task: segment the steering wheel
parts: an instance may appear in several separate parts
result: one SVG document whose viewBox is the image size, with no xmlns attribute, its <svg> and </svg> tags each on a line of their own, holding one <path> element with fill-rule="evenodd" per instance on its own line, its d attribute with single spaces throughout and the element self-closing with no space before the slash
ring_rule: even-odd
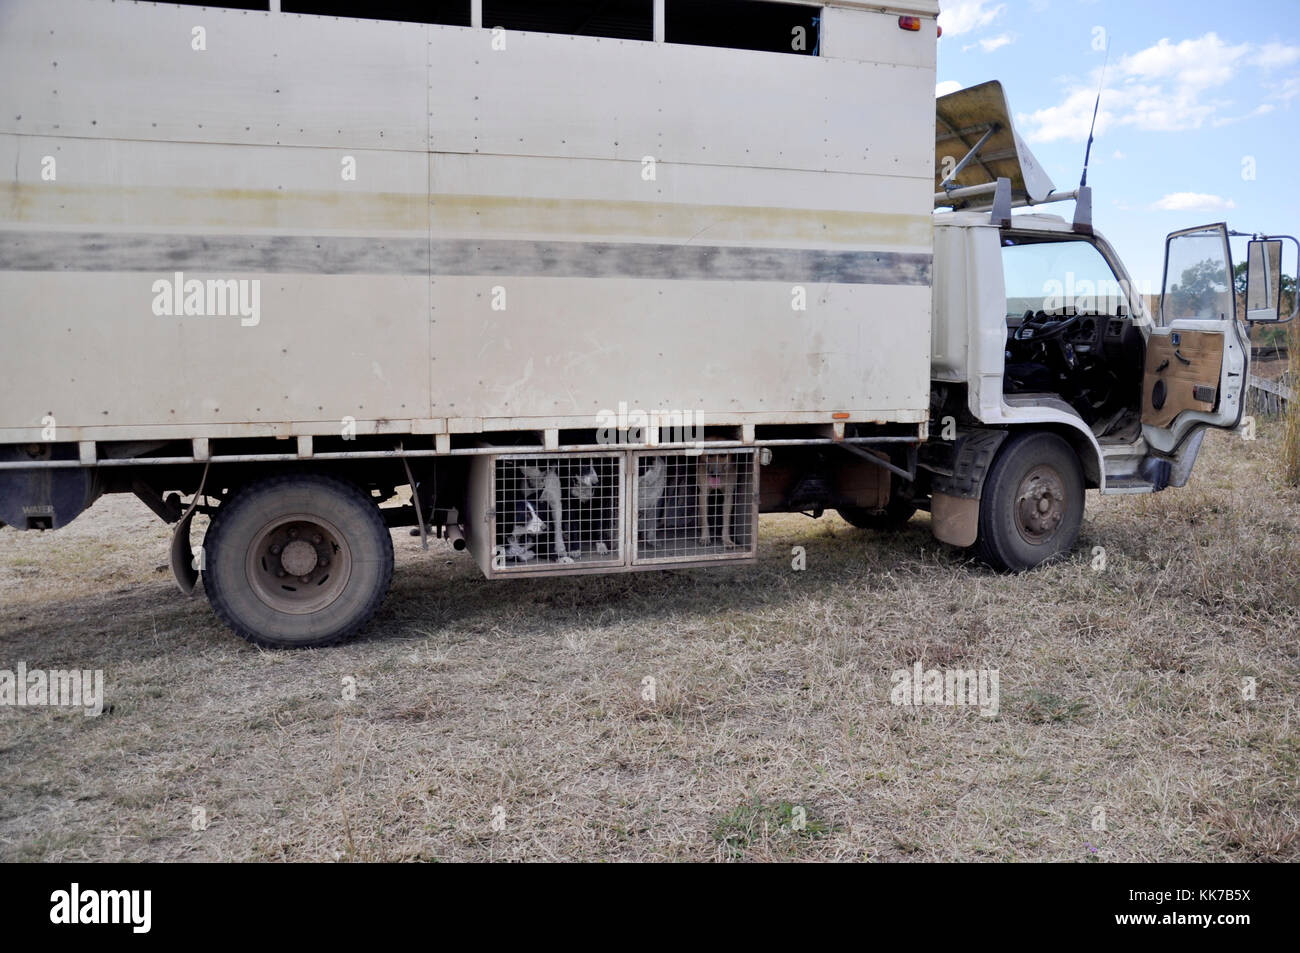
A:
<svg viewBox="0 0 1300 953">
<path fill-rule="evenodd" d="M 1040 342 L 1061 337 L 1078 325 L 1082 315 L 1058 318 L 1053 317 L 1040 310 L 1036 313 L 1027 310 L 1020 326 L 1015 329 L 1012 336 L 1014 340 L 1022 342 Z"/>
</svg>

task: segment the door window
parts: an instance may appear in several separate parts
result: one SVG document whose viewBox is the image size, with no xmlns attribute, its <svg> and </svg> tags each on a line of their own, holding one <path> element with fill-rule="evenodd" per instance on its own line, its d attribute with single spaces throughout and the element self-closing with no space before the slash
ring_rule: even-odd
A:
<svg viewBox="0 0 1300 953">
<path fill-rule="evenodd" d="M 1174 235 L 1168 240 L 1161 312 L 1162 325 L 1181 319 L 1222 320 L 1235 316 L 1235 301 L 1230 277 L 1231 267 L 1227 242 L 1221 225 Z"/>
</svg>

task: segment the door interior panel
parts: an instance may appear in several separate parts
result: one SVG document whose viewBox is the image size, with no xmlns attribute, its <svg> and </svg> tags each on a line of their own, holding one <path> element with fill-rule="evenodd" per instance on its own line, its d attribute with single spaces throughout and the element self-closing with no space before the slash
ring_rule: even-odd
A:
<svg viewBox="0 0 1300 953">
<path fill-rule="evenodd" d="M 1153 333 L 1148 341 L 1143 386 L 1142 424 L 1156 427 L 1167 427 L 1184 411 L 1213 412 L 1217 406 L 1224 354 L 1224 335 L 1218 332 L 1176 330 L 1169 333 Z"/>
</svg>

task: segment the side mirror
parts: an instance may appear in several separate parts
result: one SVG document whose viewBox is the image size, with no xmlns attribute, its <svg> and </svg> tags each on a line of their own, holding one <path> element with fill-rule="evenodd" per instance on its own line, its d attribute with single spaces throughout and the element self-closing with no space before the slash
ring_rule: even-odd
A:
<svg viewBox="0 0 1300 953">
<path fill-rule="evenodd" d="M 1246 317 L 1248 322 L 1265 323 L 1275 323 L 1280 320 L 1279 315 L 1282 286 L 1282 240 L 1252 240 L 1248 246 L 1247 282 L 1246 289 Z"/>
</svg>

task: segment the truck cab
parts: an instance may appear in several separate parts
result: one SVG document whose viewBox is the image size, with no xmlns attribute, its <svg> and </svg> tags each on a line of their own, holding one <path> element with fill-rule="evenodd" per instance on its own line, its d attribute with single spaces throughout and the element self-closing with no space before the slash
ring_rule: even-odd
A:
<svg viewBox="0 0 1300 953">
<path fill-rule="evenodd" d="M 1086 488 L 1113 495 L 1151 493 L 1186 484 L 1208 427 L 1234 429 L 1241 421 L 1249 357 L 1248 331 L 1238 316 L 1228 227 L 1220 223 L 1188 229 L 1168 236 L 1163 287 L 1154 310 L 1110 243 L 1091 225 L 1091 190 L 1058 193 L 1014 131 L 999 83 L 989 83 L 939 99 L 937 113 L 936 204 L 952 209 L 935 215 L 935 276 L 932 336 L 933 419 L 930 444 L 920 462 L 930 472 L 935 535 L 956 545 L 978 545 L 990 562 L 1012 569 L 1028 568 L 1069 549 L 1077 536 Z M 1012 215 L 1012 209 L 1069 200 L 1077 203 L 1074 220 L 1039 212 Z"/>
</svg>

